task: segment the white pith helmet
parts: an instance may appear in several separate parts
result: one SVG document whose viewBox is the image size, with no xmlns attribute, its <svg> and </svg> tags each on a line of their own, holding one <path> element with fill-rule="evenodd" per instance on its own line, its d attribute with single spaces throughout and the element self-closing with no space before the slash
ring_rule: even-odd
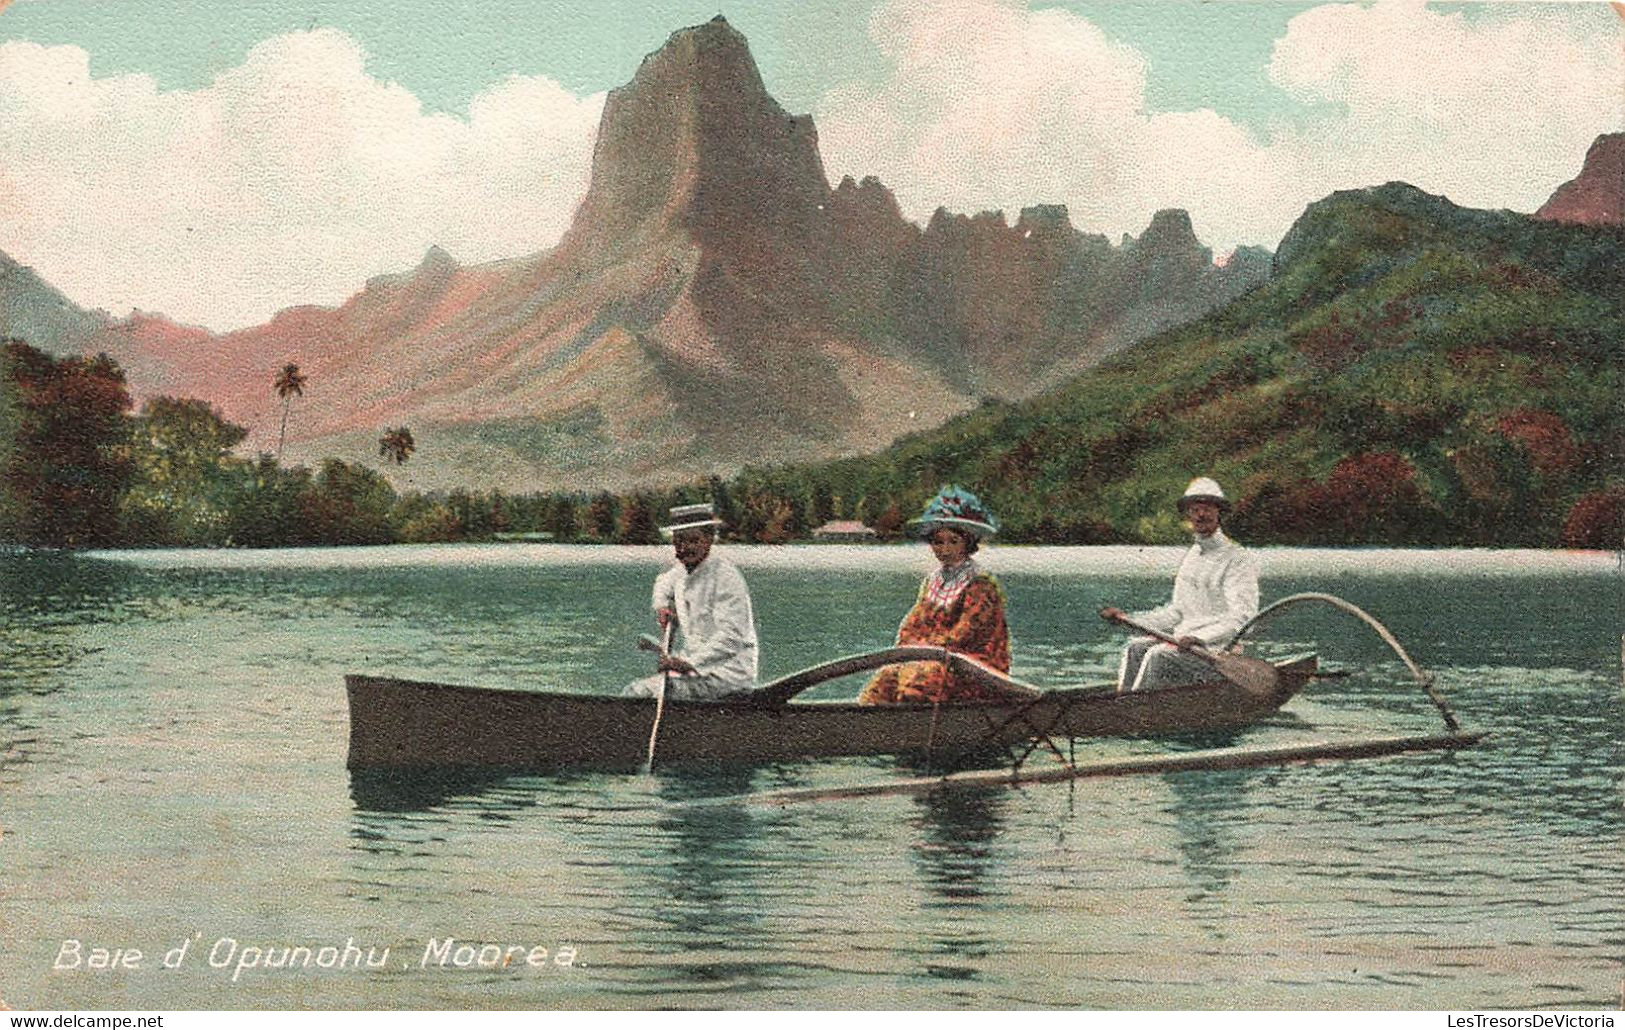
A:
<svg viewBox="0 0 1625 1030">
<path fill-rule="evenodd" d="M 1203 501 L 1215 504 L 1221 512 L 1229 511 L 1230 504 L 1222 489 L 1215 480 L 1205 477 L 1198 477 L 1191 482 L 1177 503 L 1178 510 L 1183 514 L 1191 503 Z"/>
</svg>

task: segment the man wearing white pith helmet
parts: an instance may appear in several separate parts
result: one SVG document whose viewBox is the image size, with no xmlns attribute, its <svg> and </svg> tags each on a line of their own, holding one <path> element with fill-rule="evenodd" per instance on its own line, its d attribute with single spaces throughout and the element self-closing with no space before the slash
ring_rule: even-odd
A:
<svg viewBox="0 0 1625 1030">
<path fill-rule="evenodd" d="M 1190 524 L 1196 540 L 1178 570 L 1171 602 L 1154 609 L 1127 616 L 1144 627 L 1176 637 L 1180 647 L 1163 644 L 1149 637 L 1134 638 L 1125 648 L 1119 673 L 1119 691 L 1140 690 L 1196 681 L 1213 675 L 1210 666 L 1183 651 L 1195 645 L 1215 650 L 1225 645 L 1259 610 L 1258 562 L 1251 553 L 1227 537 L 1221 527 L 1221 516 L 1230 506 L 1219 484 L 1209 477 L 1194 479 L 1178 502 L 1178 509 Z M 1125 614 L 1119 609 L 1108 607 L 1101 610 L 1102 617 L 1115 620 Z"/>
<path fill-rule="evenodd" d="M 668 699 L 699 700 L 717 698 L 733 692 L 754 689 L 758 673 L 757 639 L 750 596 L 744 579 L 735 566 L 712 550 L 720 520 L 716 518 L 712 504 L 681 505 L 670 509 L 672 524 L 660 527 L 662 535 L 672 540 L 675 561 L 654 583 L 652 604 L 657 622 L 663 629 L 674 624 L 682 636 L 682 649 L 659 658 L 660 675 L 636 681 L 622 692 L 629 696 L 658 696 L 669 675 Z"/>
</svg>

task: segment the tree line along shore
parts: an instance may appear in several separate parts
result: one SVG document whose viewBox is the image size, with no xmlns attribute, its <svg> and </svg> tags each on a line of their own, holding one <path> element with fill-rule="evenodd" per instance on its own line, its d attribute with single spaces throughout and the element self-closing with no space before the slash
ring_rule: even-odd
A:
<svg viewBox="0 0 1625 1030">
<path fill-rule="evenodd" d="M 800 467 L 750 468 L 734 475 L 650 490 L 508 494 L 499 491 L 397 492 L 379 470 L 330 458 L 315 468 L 285 466 L 269 452 L 247 459 L 234 452 L 247 433 L 200 400 L 159 396 L 135 411 L 120 368 L 108 357 L 53 357 L 13 339 L 0 352 L 0 540 L 25 546 L 66 548 L 322 546 L 530 539 L 612 544 L 656 544 L 660 515 L 674 504 L 709 499 L 726 523 L 725 538 L 752 543 L 806 542 L 824 522 L 843 519 L 866 523 L 881 540 L 898 539 L 941 480 L 957 479 L 991 499 L 1004 523 L 1001 542 L 1037 544 L 1175 543 L 1181 539 L 1177 517 L 1166 504 L 1113 509 L 1109 504 L 1080 504 L 1072 483 L 1041 483 L 1016 460 L 1004 460 L 997 476 L 964 476 L 987 422 L 1023 416 L 994 404 L 876 455 Z M 1538 416 L 1527 416 L 1488 458 L 1488 474 L 1505 487 L 1499 503 L 1447 509 L 1427 493 L 1408 457 L 1396 451 L 1368 450 L 1345 457 L 1322 479 L 1260 489 L 1241 482 L 1232 523 L 1239 537 L 1258 544 L 1508 545 L 1616 548 L 1625 500 L 1618 487 L 1573 491 L 1541 474 L 1561 442 Z M 380 436 L 379 461 L 406 462 L 412 451 L 410 430 L 398 426 Z M 1084 456 L 1100 457 L 1100 443 L 1082 440 Z M 1139 498 L 1150 489 L 1120 491 L 1118 497 Z"/>
</svg>

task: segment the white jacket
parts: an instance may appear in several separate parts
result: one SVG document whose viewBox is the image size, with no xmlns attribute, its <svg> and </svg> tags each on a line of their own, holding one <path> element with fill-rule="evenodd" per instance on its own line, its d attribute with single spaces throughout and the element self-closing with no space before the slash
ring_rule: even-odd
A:
<svg viewBox="0 0 1625 1030">
<path fill-rule="evenodd" d="M 750 596 L 743 577 L 733 564 L 713 553 L 690 573 L 681 563 L 675 563 L 655 580 L 652 601 L 654 609 L 675 608 L 683 644 L 679 655 L 695 667 L 696 674 L 733 689 L 754 688 L 758 676 L 757 639 Z"/>
<path fill-rule="evenodd" d="M 1183 560 L 1176 576 L 1172 599 L 1168 604 L 1131 616 L 1136 622 L 1175 637 L 1194 636 L 1209 646 L 1225 644 L 1259 609 L 1258 561 L 1252 554 L 1217 530 L 1211 537 L 1198 538 Z"/>
</svg>

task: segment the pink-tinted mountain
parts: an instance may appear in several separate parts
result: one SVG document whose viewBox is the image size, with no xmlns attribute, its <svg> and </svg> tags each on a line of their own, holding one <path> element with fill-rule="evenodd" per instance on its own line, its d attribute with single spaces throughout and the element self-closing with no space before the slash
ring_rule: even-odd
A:
<svg viewBox="0 0 1625 1030">
<path fill-rule="evenodd" d="M 1625 132 L 1599 135 L 1589 149 L 1579 176 L 1559 187 L 1536 213 L 1536 217 L 1546 220 L 1598 226 L 1616 226 L 1625 224 Z"/>
<path fill-rule="evenodd" d="M 144 315 L 108 324 L 73 348 L 106 349 L 128 370 L 135 394 L 203 397 L 252 431 L 247 446 L 274 449 L 280 412 L 271 376 L 291 360 L 309 377 L 288 422 L 288 460 L 334 456 L 373 462 L 381 429 L 405 423 L 417 437 L 418 453 L 396 476 L 422 486 L 462 485 L 516 489 L 626 485 L 675 479 L 757 463 L 812 459 L 872 450 L 903 434 L 929 428 L 989 397 L 1023 398 L 1080 372 L 1109 351 L 1211 309 L 1266 279 L 1269 263 L 1249 250 L 1217 268 L 1182 211 L 1160 211 L 1143 234 L 1117 243 L 1076 231 L 1062 206 L 1029 206 L 1011 224 L 1000 211 L 967 216 L 939 210 L 923 229 L 903 217 L 890 190 L 872 177 L 829 187 L 811 119 L 791 116 L 767 93 L 743 37 L 721 18 L 676 33 L 606 100 L 594 153 L 591 184 L 565 237 L 549 252 L 467 268 L 436 248 L 411 272 L 377 278 L 339 308 L 293 307 L 258 327 L 216 336 Z"/>
</svg>

